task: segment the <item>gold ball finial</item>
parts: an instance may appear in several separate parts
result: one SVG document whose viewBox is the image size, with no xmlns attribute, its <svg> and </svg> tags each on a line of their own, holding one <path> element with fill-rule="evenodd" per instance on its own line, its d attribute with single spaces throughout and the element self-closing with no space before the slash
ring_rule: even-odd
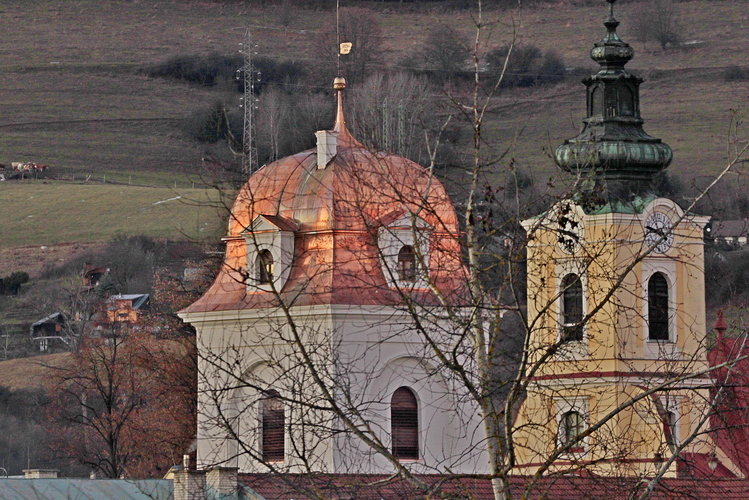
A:
<svg viewBox="0 0 749 500">
<path fill-rule="evenodd" d="M 339 76 L 334 79 L 333 86 L 334 90 L 344 90 L 346 87 L 346 82 L 344 78 Z"/>
</svg>

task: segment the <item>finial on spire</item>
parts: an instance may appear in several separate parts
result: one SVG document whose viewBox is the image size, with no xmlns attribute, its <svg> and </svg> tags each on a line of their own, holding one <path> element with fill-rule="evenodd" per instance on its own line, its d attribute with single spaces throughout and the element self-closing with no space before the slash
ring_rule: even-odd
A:
<svg viewBox="0 0 749 500">
<path fill-rule="evenodd" d="M 591 58 L 602 66 L 603 69 L 622 70 L 625 64 L 634 57 L 634 50 L 618 36 L 616 29 L 620 23 L 614 16 L 614 4 L 616 0 L 606 0 L 610 5 L 609 14 L 603 23 L 607 30 L 607 33 L 601 41 L 596 43 L 591 51 Z"/>
<path fill-rule="evenodd" d="M 343 111 L 343 92 L 346 87 L 346 82 L 344 78 L 339 76 L 334 79 L 333 86 L 334 89 L 337 93 L 337 108 L 335 125 L 333 129 L 336 132 L 346 135 L 348 134 L 345 124 L 345 119 Z"/>
<path fill-rule="evenodd" d="M 610 5 L 610 17 L 613 18 L 614 16 L 614 2 L 615 4 L 616 0 L 606 0 Z"/>
</svg>

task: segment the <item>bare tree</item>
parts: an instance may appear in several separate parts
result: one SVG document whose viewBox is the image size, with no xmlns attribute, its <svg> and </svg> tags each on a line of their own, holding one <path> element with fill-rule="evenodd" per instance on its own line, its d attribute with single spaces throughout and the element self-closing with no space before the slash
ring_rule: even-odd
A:
<svg viewBox="0 0 749 500">
<path fill-rule="evenodd" d="M 432 72 L 437 80 L 443 82 L 452 80 L 459 76 L 470 74 L 468 70 L 471 56 L 470 42 L 455 30 L 445 25 L 439 24 L 431 30 L 418 55 L 421 63 Z"/>
<path fill-rule="evenodd" d="M 437 122 L 438 99 L 432 92 L 425 80 L 406 73 L 383 74 L 375 73 L 361 85 L 352 89 L 350 98 L 351 104 L 347 115 L 352 132 L 369 147 L 378 150 L 390 152 L 423 163 L 429 161 L 429 155 L 423 138 L 425 129 L 438 130 L 441 124 Z M 448 155 L 440 155 L 441 159 Z"/>
<path fill-rule="evenodd" d="M 271 88 L 265 90 L 261 96 L 258 114 L 260 120 L 264 125 L 262 131 L 267 134 L 267 138 L 261 139 L 257 142 L 261 141 L 268 144 L 270 150 L 267 156 L 269 161 L 274 161 L 280 157 L 279 153 L 281 149 L 281 140 L 288 125 L 287 121 L 288 117 L 288 108 L 282 92 L 277 88 Z"/>
<path fill-rule="evenodd" d="M 643 2 L 634 9 L 632 29 L 636 39 L 644 43 L 651 41 L 658 43 L 664 50 L 669 44 L 673 48 L 681 43 L 683 35 L 683 29 L 679 22 L 678 8 L 673 0 L 652 0 L 647 2 Z"/>
<path fill-rule="evenodd" d="M 190 399 L 184 390 L 177 389 L 183 379 L 182 368 L 189 372 L 190 348 L 175 341 L 158 341 L 148 333 L 129 331 L 128 325 L 122 325 L 114 336 L 107 338 L 87 338 L 64 366 L 50 367 L 54 374 L 49 386 L 52 445 L 59 458 L 67 458 L 87 467 L 99 475 L 110 478 L 159 476 L 178 461 L 192 438 L 188 424 L 187 435 L 183 426 L 190 421 Z"/>
</svg>

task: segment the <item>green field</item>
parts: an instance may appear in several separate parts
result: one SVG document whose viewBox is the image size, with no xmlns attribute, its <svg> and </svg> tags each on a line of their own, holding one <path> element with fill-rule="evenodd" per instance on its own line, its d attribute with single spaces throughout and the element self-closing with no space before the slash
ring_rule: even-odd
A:
<svg viewBox="0 0 749 500">
<path fill-rule="evenodd" d="M 222 234 L 224 212 L 216 205 L 217 192 L 203 189 L 155 188 L 137 186 L 60 183 L 44 183 L 38 182 L 0 183 L 0 204 L 6 208 L 0 226 L 0 247 L 38 245 L 51 245 L 67 242 L 88 242 L 105 241 L 118 234 L 131 235 L 138 234 L 166 238 L 187 238 L 205 241 L 213 241 Z"/>
</svg>

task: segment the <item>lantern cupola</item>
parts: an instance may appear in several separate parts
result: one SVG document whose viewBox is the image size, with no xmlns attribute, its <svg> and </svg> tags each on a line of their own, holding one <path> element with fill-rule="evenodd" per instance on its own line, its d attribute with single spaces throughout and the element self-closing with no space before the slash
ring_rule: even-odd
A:
<svg viewBox="0 0 749 500">
<path fill-rule="evenodd" d="M 620 39 L 616 31 L 619 22 L 614 18 L 613 6 L 616 0 L 606 0 L 610 5 L 609 15 L 603 24 L 607 30 L 605 37 L 595 44 L 590 54 L 592 59 L 600 65 L 599 72 L 583 81 L 587 88 L 587 115 L 582 132 L 578 136 L 567 140 L 555 150 L 555 161 L 563 169 L 572 173 L 591 176 L 597 179 L 618 180 L 651 181 L 654 175 L 666 168 L 672 160 L 672 149 L 660 140 L 647 134 L 642 127 L 644 121 L 640 116 L 639 85 L 644 80 L 626 71 L 625 66 L 634 56 L 633 48 Z"/>
</svg>

